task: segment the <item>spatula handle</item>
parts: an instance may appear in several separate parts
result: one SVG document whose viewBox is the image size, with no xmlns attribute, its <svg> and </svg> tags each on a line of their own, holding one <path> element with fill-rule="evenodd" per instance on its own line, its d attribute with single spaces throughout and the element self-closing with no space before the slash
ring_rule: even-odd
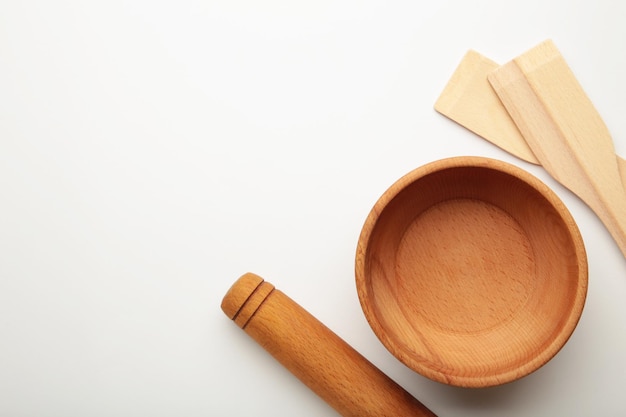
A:
<svg viewBox="0 0 626 417">
<path fill-rule="evenodd" d="M 343 416 L 365 417 L 400 416 L 436 416 L 433 413 L 299 305 L 273 286 L 254 274 L 246 274 L 237 280 L 226 294 L 222 302 L 222 311 L 284 366 Z"/>
</svg>

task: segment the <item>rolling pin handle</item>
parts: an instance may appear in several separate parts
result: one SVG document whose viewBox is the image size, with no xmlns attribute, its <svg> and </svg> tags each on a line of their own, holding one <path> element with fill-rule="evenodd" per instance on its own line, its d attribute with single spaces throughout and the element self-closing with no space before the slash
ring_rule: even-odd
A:
<svg viewBox="0 0 626 417">
<path fill-rule="evenodd" d="M 221 307 L 225 314 L 291 372 L 344 417 L 394 417 L 399 416 L 436 417 L 433 413 L 304 309 L 280 291 L 257 275 L 249 273 L 239 278 L 224 296 Z"/>
</svg>

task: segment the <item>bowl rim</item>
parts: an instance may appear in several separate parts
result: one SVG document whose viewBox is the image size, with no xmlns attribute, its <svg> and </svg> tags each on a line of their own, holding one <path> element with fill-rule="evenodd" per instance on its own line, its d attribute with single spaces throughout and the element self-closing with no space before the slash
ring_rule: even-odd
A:
<svg viewBox="0 0 626 417">
<path fill-rule="evenodd" d="M 433 380 L 449 385 L 477 388 L 500 385 L 519 379 L 539 369 L 554 357 L 571 337 L 580 319 L 586 301 L 588 282 L 588 268 L 586 251 L 580 231 L 571 213 L 555 192 L 535 176 L 519 167 L 503 161 L 480 156 L 457 156 L 434 161 L 421 166 L 404 175 L 394 183 L 379 197 L 366 218 L 358 240 L 355 263 L 355 278 L 358 296 L 361 307 L 370 326 L 378 338 L 393 355 L 411 369 Z M 378 221 L 388 204 L 412 183 L 430 174 L 448 169 L 472 167 L 490 169 L 512 176 L 522 181 L 540 193 L 556 211 L 563 221 L 571 238 L 575 251 L 578 268 L 577 288 L 569 315 L 558 334 L 546 347 L 520 366 L 497 373 L 477 375 L 450 375 L 440 370 L 426 366 L 423 362 L 414 360 L 403 350 L 402 345 L 388 335 L 381 324 L 375 311 L 368 288 L 366 270 L 369 243 Z"/>
</svg>

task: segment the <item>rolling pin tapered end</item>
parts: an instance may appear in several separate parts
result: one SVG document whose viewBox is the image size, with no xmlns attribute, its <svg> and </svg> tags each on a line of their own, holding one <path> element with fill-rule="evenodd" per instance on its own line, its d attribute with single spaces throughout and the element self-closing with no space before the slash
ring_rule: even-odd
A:
<svg viewBox="0 0 626 417">
<path fill-rule="evenodd" d="M 235 282 L 228 291 L 222 300 L 221 307 L 225 314 L 240 327 L 244 329 L 250 319 L 265 300 L 274 289 L 273 285 L 265 281 L 260 277 L 252 273 L 246 273 Z"/>
<path fill-rule="evenodd" d="M 251 273 L 246 273 L 239 278 L 230 288 L 223 298 L 221 305 L 221 308 L 226 315 L 231 319 L 235 318 L 237 314 L 255 290 L 264 280 L 260 277 Z"/>
</svg>

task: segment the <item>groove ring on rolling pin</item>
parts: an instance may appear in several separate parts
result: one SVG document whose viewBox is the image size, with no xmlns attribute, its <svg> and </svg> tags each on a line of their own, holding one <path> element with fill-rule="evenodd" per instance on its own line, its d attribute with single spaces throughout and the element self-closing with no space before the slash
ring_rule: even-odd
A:
<svg viewBox="0 0 626 417">
<path fill-rule="evenodd" d="M 244 329 L 253 316 L 270 294 L 274 291 L 275 287 L 270 283 L 263 281 L 257 287 L 248 298 L 233 318 L 235 322 L 240 328 Z"/>
</svg>

